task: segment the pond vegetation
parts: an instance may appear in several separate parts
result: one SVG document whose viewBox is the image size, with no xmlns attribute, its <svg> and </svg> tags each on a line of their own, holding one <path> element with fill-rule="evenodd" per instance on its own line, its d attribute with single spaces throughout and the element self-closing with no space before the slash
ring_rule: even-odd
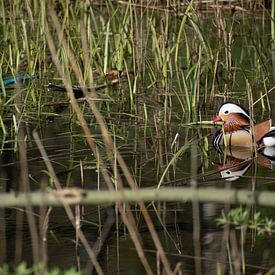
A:
<svg viewBox="0 0 275 275">
<path fill-rule="evenodd" d="M 158 1 L 78 1 L 15 0 L 11 2 L 1 0 L 0 33 L 1 46 L 0 59 L 0 142 L 1 146 L 0 165 L 1 190 L 0 197 L 0 256 L 1 274 L 62 274 L 92 274 L 237 274 L 274 274 L 275 263 L 274 169 L 275 148 L 216 148 L 211 144 L 216 125 L 211 122 L 222 102 L 231 101 L 246 107 L 251 118 L 262 121 L 271 117 L 275 106 L 275 7 L 273 1 L 178 1 L 174 0 Z"/>
</svg>

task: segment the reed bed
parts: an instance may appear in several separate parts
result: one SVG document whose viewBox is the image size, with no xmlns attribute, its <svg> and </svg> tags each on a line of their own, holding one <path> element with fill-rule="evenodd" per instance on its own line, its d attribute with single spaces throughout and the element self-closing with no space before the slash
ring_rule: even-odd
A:
<svg viewBox="0 0 275 275">
<path fill-rule="evenodd" d="M 221 1 L 192 1 L 184 3 L 177 1 L 51 1 L 28 1 L 0 2 L 2 12 L 0 38 L 2 42 L 0 79 L 2 92 L 0 96 L 0 115 L 2 154 L 9 150 L 19 157 L 20 185 L 15 188 L 21 194 L 16 198 L 14 193 L 0 194 L 0 207 L 13 206 L 23 201 L 26 211 L 17 211 L 16 218 L 18 239 L 26 216 L 31 238 L 32 261 L 35 267 L 33 273 L 47 275 L 48 265 L 47 236 L 51 227 L 50 221 L 53 209 L 47 203 L 48 195 L 66 194 L 52 203 L 61 204 L 75 233 L 75 250 L 83 248 L 88 256 L 86 264 L 77 262 L 77 270 L 90 275 L 94 270 L 99 274 L 105 274 L 99 256 L 110 232 L 114 230 L 118 240 L 121 227 L 134 245 L 142 270 L 149 274 L 161 273 L 172 274 L 182 274 L 182 261 L 171 261 L 155 223 L 154 214 L 168 236 L 175 243 L 158 213 L 159 201 L 179 201 L 175 194 L 181 190 L 174 188 L 179 182 L 191 188 L 181 189 L 192 203 L 191 208 L 193 222 L 194 270 L 196 274 L 203 274 L 203 259 L 201 254 L 200 225 L 200 200 L 223 202 L 225 211 L 229 212 L 230 203 L 244 203 L 253 214 L 255 203 L 275 207 L 270 199 L 272 192 L 255 193 L 255 177 L 249 180 L 251 190 L 247 191 L 217 190 L 217 194 L 209 189 L 199 189 L 209 169 L 209 145 L 207 137 L 202 131 L 218 103 L 231 100 L 246 104 L 255 118 L 270 115 L 274 91 L 274 6 L 267 1 L 232 1 L 227 4 Z M 233 273 L 246 273 L 246 268 L 255 268 L 245 262 L 244 248 L 246 229 L 244 224 L 241 233 L 241 248 L 236 243 L 236 232 L 225 226 L 223 236 L 227 258 L 218 262 L 215 272 L 220 275 L 229 270 Z M 70 133 L 68 155 L 51 155 L 45 137 L 50 123 L 57 119 L 60 127 Z M 103 242 L 95 241 L 92 246 L 83 229 L 85 210 L 82 199 L 88 204 L 89 191 L 98 204 L 98 237 Z M 81 171 L 81 201 L 75 201 L 75 195 L 65 189 L 71 184 L 71 175 L 76 168 Z M 146 252 L 140 230 L 141 219 L 148 230 L 156 258 L 152 261 Z M 96 177 L 96 192 L 88 190 L 83 179 L 85 165 L 92 167 L 92 172 Z M 151 185 L 157 190 L 143 189 L 142 174 L 150 164 L 155 170 Z M 43 160 L 43 177 L 33 177 L 28 164 L 31 158 Z M 190 154 L 189 162 L 183 164 L 190 172 L 183 178 L 178 178 L 179 164 L 184 154 Z M 14 78 L 25 75 L 36 77 L 28 82 L 18 81 L 11 87 L 5 84 L 5 77 Z M 134 159 L 135 165 L 129 168 L 127 154 L 122 154 L 128 147 L 133 155 L 142 148 L 142 154 Z M 101 217 L 102 203 L 112 202 L 112 210 L 104 222 Z M 85 159 L 72 156 L 71 152 L 79 150 L 81 155 L 83 148 L 89 151 Z M 16 247 L 15 266 L 23 259 L 20 245 Z M 40 209 L 36 209 L 32 199 L 37 194 L 42 195 Z M 59 167 L 66 168 L 67 177 L 64 182 Z M 202 164 L 199 168 L 197 154 L 201 159 Z M 37 151 L 32 153 L 34 146 Z"/>
</svg>

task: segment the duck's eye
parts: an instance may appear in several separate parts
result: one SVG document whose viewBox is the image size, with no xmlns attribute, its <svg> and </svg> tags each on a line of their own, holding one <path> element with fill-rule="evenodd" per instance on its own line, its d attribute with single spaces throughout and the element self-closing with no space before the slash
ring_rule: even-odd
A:
<svg viewBox="0 0 275 275">
<path fill-rule="evenodd" d="M 225 114 L 229 114 L 229 111 L 227 110 L 223 113 Z"/>
<path fill-rule="evenodd" d="M 226 171 L 227 176 L 228 175 L 232 173 L 230 171 Z"/>
</svg>

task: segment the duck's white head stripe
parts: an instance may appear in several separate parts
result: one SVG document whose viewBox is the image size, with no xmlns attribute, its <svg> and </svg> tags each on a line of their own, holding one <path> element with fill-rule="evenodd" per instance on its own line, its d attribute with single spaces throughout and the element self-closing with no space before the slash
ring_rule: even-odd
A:
<svg viewBox="0 0 275 275">
<path fill-rule="evenodd" d="M 218 115 L 236 113 L 240 113 L 244 115 L 248 118 L 250 119 L 250 118 L 246 111 L 241 107 L 233 103 L 225 103 L 222 105 L 221 106 L 219 110 Z"/>
</svg>

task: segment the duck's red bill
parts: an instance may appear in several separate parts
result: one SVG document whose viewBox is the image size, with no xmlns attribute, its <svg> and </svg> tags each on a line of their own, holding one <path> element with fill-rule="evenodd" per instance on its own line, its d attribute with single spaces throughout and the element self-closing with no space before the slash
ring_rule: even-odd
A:
<svg viewBox="0 0 275 275">
<path fill-rule="evenodd" d="M 214 123 L 222 121 L 222 118 L 221 117 L 217 115 L 212 121 L 212 123 Z"/>
</svg>

